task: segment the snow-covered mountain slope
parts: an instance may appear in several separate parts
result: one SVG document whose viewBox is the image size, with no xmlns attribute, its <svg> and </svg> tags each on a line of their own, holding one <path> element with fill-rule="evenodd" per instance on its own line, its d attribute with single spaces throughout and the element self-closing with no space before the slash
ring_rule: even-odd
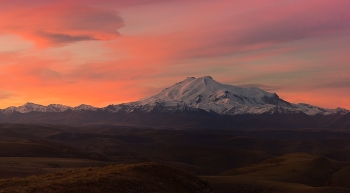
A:
<svg viewBox="0 0 350 193">
<path fill-rule="evenodd" d="M 276 93 L 270 93 L 257 88 L 245 88 L 218 83 L 209 76 L 199 78 L 189 77 L 182 81 L 170 87 L 151 97 L 135 102 L 125 104 L 109 106 L 106 110 L 113 112 L 117 112 L 122 111 L 126 112 L 139 111 L 149 112 L 154 110 L 167 111 L 192 110 L 201 109 L 210 112 L 214 112 L 220 114 L 232 115 L 243 114 L 252 114 L 273 113 L 277 112 L 284 113 L 296 113 L 303 112 L 309 115 L 323 114 L 326 115 L 339 113 L 344 114 L 350 111 L 343 109 L 326 109 L 304 104 L 292 104 L 280 99 Z"/>
<path fill-rule="evenodd" d="M 96 111 L 98 108 L 93 107 L 89 105 L 81 105 L 76 107 L 72 107 L 60 104 L 51 104 L 47 106 L 32 103 L 28 102 L 21 106 L 16 107 L 12 106 L 2 110 L 0 110 L 3 114 L 10 114 L 16 112 L 20 113 L 39 112 L 63 112 L 67 110 L 79 111 L 84 110 L 89 110 Z"/>
<path fill-rule="evenodd" d="M 80 105 L 71 109 L 75 110 L 73 111 L 84 111 L 82 110 L 89 111 L 95 111 L 99 109 L 90 105 L 82 104 Z"/>
<path fill-rule="evenodd" d="M 345 114 L 349 112 L 350 112 L 349 110 L 343 108 L 339 108 L 333 109 L 323 108 L 307 104 L 302 103 L 296 104 L 293 106 L 306 114 L 311 115 L 316 115 L 320 114 L 324 115 L 339 114 Z"/>
<path fill-rule="evenodd" d="M 283 100 L 275 93 L 270 93 L 258 88 L 244 88 L 220 83 L 215 81 L 209 76 L 199 78 L 189 77 L 182 81 L 170 87 L 151 97 L 134 102 L 109 106 L 102 108 L 98 108 L 88 105 L 82 105 L 75 107 L 71 107 L 58 104 L 53 104 L 46 106 L 31 103 L 27 103 L 22 106 L 16 107 L 9 107 L 0 111 L 4 114 L 10 114 L 14 112 L 24 113 L 35 112 L 63 112 L 68 110 L 75 111 L 95 111 L 100 110 L 114 113 L 119 112 L 123 112 L 127 113 L 134 112 L 150 112 L 154 111 L 163 112 L 193 111 L 202 110 L 209 112 L 213 112 L 224 115 L 232 115 L 274 113 L 276 112 L 289 114 L 302 112 L 308 115 L 321 115 L 344 114 L 349 113 L 350 111 L 342 108 L 332 109 L 322 108 L 306 104 L 292 104 Z"/>
<path fill-rule="evenodd" d="M 282 100 L 275 94 L 266 92 L 258 88 L 243 88 L 219 83 L 208 76 L 204 77 L 198 78 L 190 77 L 170 87 L 165 89 L 157 95 L 130 104 L 131 106 L 140 107 L 146 111 L 150 111 L 159 105 L 173 109 L 177 107 L 187 107 L 195 109 L 201 109 L 210 112 L 215 112 L 219 114 L 227 114 L 231 115 L 238 114 L 259 114 L 267 112 L 273 112 L 281 110 L 275 107 L 280 106 L 293 111 L 291 104 Z"/>
<path fill-rule="evenodd" d="M 69 108 L 68 106 L 60 105 L 56 104 L 52 104 L 48 106 L 45 106 L 28 102 L 21 106 L 17 107 L 9 107 L 1 111 L 5 114 L 8 114 L 16 112 L 22 113 L 37 112 L 61 112 Z"/>
</svg>

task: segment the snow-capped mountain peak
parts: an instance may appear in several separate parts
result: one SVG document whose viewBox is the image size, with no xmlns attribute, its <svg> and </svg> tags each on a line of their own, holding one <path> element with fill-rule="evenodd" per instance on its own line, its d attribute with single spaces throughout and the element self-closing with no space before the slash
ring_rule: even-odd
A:
<svg viewBox="0 0 350 193">
<path fill-rule="evenodd" d="M 280 99 L 277 94 L 264 91 L 258 88 L 245 88 L 219 83 L 209 76 L 205 76 L 199 78 L 189 77 L 183 80 L 153 96 L 130 104 L 135 108 L 140 107 L 144 111 L 150 111 L 160 104 L 165 107 L 171 109 L 176 109 L 176 107 L 187 107 L 195 109 L 201 109 L 209 112 L 212 111 L 221 114 L 242 114 L 246 113 L 253 114 L 257 114 L 271 111 L 275 111 L 275 105 L 281 105 L 285 107 L 291 107 L 291 104 Z"/>
<path fill-rule="evenodd" d="M 323 108 L 307 104 L 304 103 L 300 103 L 295 105 L 294 106 L 299 109 L 306 114 L 311 115 L 316 115 L 320 114 L 324 115 L 337 114 L 345 114 L 349 112 L 349 110 L 343 108 L 339 108 L 339 107 L 335 109 Z"/>
<path fill-rule="evenodd" d="M 18 107 L 14 107 L 12 106 L 7 108 L 2 111 L 7 114 L 15 112 L 26 113 L 34 111 L 38 111 L 41 112 L 46 110 L 46 107 L 42 105 L 37 104 L 29 102 L 28 102 L 23 105 Z"/>
<path fill-rule="evenodd" d="M 71 109 L 71 107 L 65 105 L 59 104 L 50 104 L 49 106 L 48 104 L 46 111 L 51 112 L 61 112 L 65 111 L 69 109 Z"/>
<path fill-rule="evenodd" d="M 112 105 L 102 108 L 98 108 L 88 105 L 83 104 L 76 107 L 71 107 L 59 104 L 51 104 L 47 106 L 31 103 L 27 103 L 18 107 L 9 107 L 0 111 L 4 114 L 10 114 L 16 112 L 22 113 L 37 112 L 63 112 L 68 110 L 75 111 L 95 111 L 99 110 L 113 113 L 118 112 L 123 112 L 127 113 L 134 112 L 149 112 L 154 111 L 163 112 L 186 111 L 191 111 L 202 110 L 219 114 L 226 115 L 276 113 L 304 113 L 308 115 L 316 115 L 345 114 L 350 112 L 350 111 L 342 108 L 332 109 L 323 108 L 302 103 L 298 104 L 292 104 L 283 100 L 275 93 L 271 93 L 255 87 L 248 88 L 219 83 L 209 76 L 205 76 L 199 78 L 189 77 L 165 89 L 153 96 L 134 102 L 116 105 Z"/>
<path fill-rule="evenodd" d="M 24 105 L 16 107 L 12 106 L 2 110 L 0 110 L 3 114 L 10 114 L 16 112 L 20 113 L 39 112 L 63 112 L 68 110 L 79 111 L 85 110 L 86 111 L 96 111 L 98 108 L 88 105 L 82 104 L 76 107 L 72 107 L 60 104 L 51 104 L 47 106 L 42 105 L 33 103 L 32 102 L 28 102 L 24 104 Z"/>
<path fill-rule="evenodd" d="M 73 108 L 73 110 L 80 111 L 84 110 L 87 111 L 92 110 L 90 111 L 95 111 L 99 108 L 97 108 L 90 105 L 82 104 L 78 106 Z"/>
<path fill-rule="evenodd" d="M 245 88 L 226 84 L 222 84 L 216 81 L 211 76 L 206 76 L 198 78 L 189 77 L 163 90 L 159 93 L 153 96 L 135 102 L 119 105 L 112 105 L 105 109 L 112 112 L 126 111 L 124 112 L 132 112 L 136 110 L 148 112 L 157 109 L 163 111 L 175 111 L 187 109 L 199 109 L 220 114 L 231 115 L 244 114 L 281 113 L 298 113 L 302 112 L 309 115 L 324 114 L 324 115 L 335 114 L 344 114 L 350 111 L 343 109 L 326 109 L 310 105 L 302 104 L 292 104 L 283 100 L 275 93 L 271 93 L 255 87 Z"/>
<path fill-rule="evenodd" d="M 265 97 L 273 97 L 275 93 L 269 93 L 262 90 L 258 88 L 242 88 L 230 85 L 226 85 L 215 81 L 209 76 L 206 76 L 198 78 L 190 77 L 164 90 L 158 94 L 138 102 L 145 104 L 150 103 L 157 101 L 160 102 L 171 102 L 169 103 L 178 102 L 183 102 L 191 104 L 196 103 L 201 103 L 200 99 L 211 99 L 216 101 L 220 98 L 227 98 L 231 95 L 242 96 L 259 99 Z M 229 100 L 225 100 L 226 102 Z"/>
</svg>

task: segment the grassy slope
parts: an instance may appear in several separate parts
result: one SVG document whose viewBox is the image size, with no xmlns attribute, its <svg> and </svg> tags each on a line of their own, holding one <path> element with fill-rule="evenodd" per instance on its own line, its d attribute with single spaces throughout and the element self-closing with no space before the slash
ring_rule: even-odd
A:
<svg viewBox="0 0 350 193">
<path fill-rule="evenodd" d="M 296 192 L 311 192 L 316 191 L 325 192 L 340 191 L 349 192 L 350 168 L 342 163 L 320 157 L 323 156 L 341 161 L 350 161 L 350 149 L 349 132 L 341 131 L 337 132 L 312 130 L 280 131 L 189 131 L 145 129 L 97 127 L 68 127 L 25 125 L 6 125 L 0 127 L 0 157 L 18 156 L 22 157 L 26 156 L 35 158 L 0 158 L 0 177 L 27 176 L 31 174 L 40 174 L 53 171 L 65 171 L 69 168 L 93 166 L 101 166 L 105 165 L 91 160 L 86 162 L 71 158 L 92 158 L 102 160 L 110 160 L 120 163 L 132 163 L 150 161 L 156 161 L 202 175 L 215 175 L 221 173 L 220 176 L 204 177 L 212 183 L 216 193 L 225 192 L 261 192 L 266 191 L 271 192 L 275 191 L 279 192 L 292 190 Z M 300 152 L 298 151 L 314 154 L 290 154 L 260 162 L 265 159 L 291 152 Z M 348 187 L 346 188 L 322 187 L 327 184 L 333 186 Z M 70 158 L 59 161 L 53 157 Z M 267 139 L 261 136 L 275 136 L 271 139 Z M 285 139 L 279 136 L 295 136 Z M 37 159 L 42 161 L 31 161 Z"/>
<path fill-rule="evenodd" d="M 4 179 L 0 181 L 0 192 L 16 192 L 20 193 L 29 192 L 34 193 L 38 192 L 55 193 L 61 193 L 66 192 L 75 193 L 82 192 L 86 193 L 90 192 L 99 193 L 114 192 L 123 193 L 125 192 L 152 193 L 156 192 L 161 193 L 211 193 L 212 191 L 208 184 L 201 180 L 197 177 L 185 172 L 165 166 L 153 163 L 144 163 L 141 164 L 109 166 L 101 168 L 88 168 L 77 170 L 73 170 L 23 178 Z"/>
<path fill-rule="evenodd" d="M 40 174 L 44 174 L 50 172 L 61 171 L 68 170 L 74 168 L 78 168 L 94 166 L 94 167 L 98 166 L 100 167 L 110 165 L 114 163 L 109 162 L 105 162 L 92 160 L 82 159 L 62 158 L 28 157 L 0 157 L 0 178 L 23 177 Z"/>
<path fill-rule="evenodd" d="M 350 189 L 341 187 L 314 187 L 302 184 L 281 182 L 271 181 L 255 180 L 255 179 L 238 176 L 206 176 L 201 178 L 208 181 L 210 185 L 216 193 L 350 193 Z"/>
<path fill-rule="evenodd" d="M 350 192 L 346 185 L 349 178 L 348 168 L 346 163 L 342 163 L 316 156 L 304 153 L 294 153 L 266 160 L 258 164 L 254 164 L 249 166 L 228 170 L 220 174 L 220 176 L 214 176 L 202 177 L 209 182 L 217 193 L 224 192 L 298 192 Z"/>
</svg>

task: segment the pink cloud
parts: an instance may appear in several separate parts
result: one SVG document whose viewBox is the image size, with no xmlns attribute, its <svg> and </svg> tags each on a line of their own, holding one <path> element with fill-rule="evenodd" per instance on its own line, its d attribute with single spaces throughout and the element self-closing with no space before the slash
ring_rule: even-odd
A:
<svg viewBox="0 0 350 193">
<path fill-rule="evenodd" d="M 10 33 L 19 35 L 33 42 L 37 45 L 41 47 L 52 45 L 57 45 L 80 41 L 91 40 L 106 40 L 113 39 L 119 36 L 118 29 L 124 26 L 123 19 L 119 16 L 117 11 L 108 9 L 92 7 L 76 4 L 54 4 L 50 5 L 18 9 L 12 9 L 0 14 L 0 32 Z"/>
<path fill-rule="evenodd" d="M 319 105 L 335 106 L 325 101 L 332 99 L 332 95 L 328 92 L 318 99 L 308 88 L 312 87 L 320 94 L 322 90 L 337 89 L 335 93 L 348 89 L 349 68 L 341 67 L 347 65 L 349 45 L 347 36 L 350 31 L 350 14 L 348 10 L 350 2 L 346 0 L 340 0 L 336 2 L 311 0 L 305 1 L 279 1 L 271 0 L 263 1 L 253 0 L 247 1 L 225 0 L 212 1 L 208 0 L 200 1 L 166 0 L 152 1 L 148 0 L 116 1 L 102 0 L 75 1 L 74 5 L 66 1 L 35 1 L 29 4 L 25 1 L 18 1 L 20 6 L 0 0 L 3 5 L 0 9 L 0 32 L 20 36 L 42 48 L 26 50 L 18 55 L 0 53 L 0 73 L 3 78 L 0 82 L 1 90 L 13 93 L 20 93 L 31 101 L 38 97 L 42 101 L 46 100 L 37 93 L 44 93 L 48 100 L 58 99 L 67 104 L 76 104 L 82 98 L 92 105 L 100 105 L 118 101 L 125 102 L 135 100 L 156 92 L 163 86 L 168 86 L 188 76 L 212 75 L 216 80 L 231 84 L 258 85 L 271 90 L 276 89 L 287 99 Z M 79 44 L 92 40 L 104 40 L 99 47 L 93 48 L 88 51 L 77 50 L 55 50 L 49 47 L 67 47 L 73 43 Z M 109 50 L 88 61 L 79 61 L 77 55 L 90 57 L 94 50 Z M 43 49 L 54 53 L 54 57 L 44 56 Z M 344 96 L 342 105 L 349 107 Z M 66 61 L 57 59 L 67 55 Z M 340 38 L 335 42 L 335 37 Z"/>
</svg>

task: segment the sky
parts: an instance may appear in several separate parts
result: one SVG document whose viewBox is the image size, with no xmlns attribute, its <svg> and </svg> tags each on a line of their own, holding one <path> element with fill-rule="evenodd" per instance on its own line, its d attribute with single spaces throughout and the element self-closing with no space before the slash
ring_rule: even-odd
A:
<svg viewBox="0 0 350 193">
<path fill-rule="evenodd" d="M 23 105 L 26 101 L 45 105 L 58 103 L 73 106 L 88 104 L 98 107 L 134 101 L 154 94 L 188 77 L 212 76 L 217 82 L 246 87 L 258 87 L 267 91 L 276 93 L 285 100 L 294 103 L 306 103 L 328 108 L 344 107 L 350 110 L 350 0 L 173 0 L 31 0 L 0 0 L 0 108 Z"/>
</svg>

